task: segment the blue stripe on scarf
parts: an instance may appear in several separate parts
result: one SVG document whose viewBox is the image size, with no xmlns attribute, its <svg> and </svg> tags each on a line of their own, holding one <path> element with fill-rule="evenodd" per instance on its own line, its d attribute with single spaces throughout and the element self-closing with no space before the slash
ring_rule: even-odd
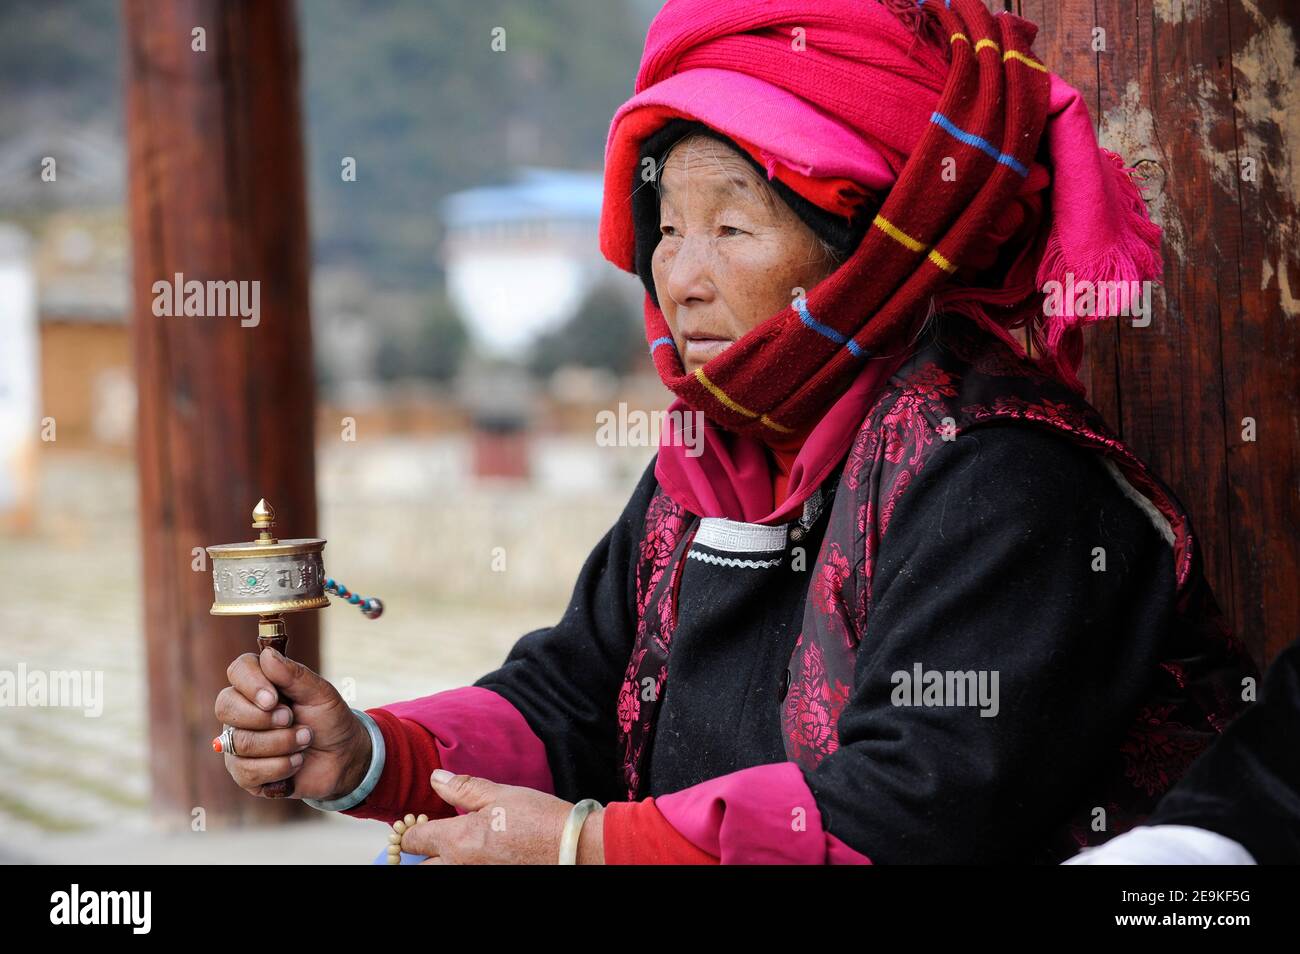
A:
<svg viewBox="0 0 1300 954">
<path fill-rule="evenodd" d="M 966 132 L 955 125 L 946 117 L 937 111 L 932 113 L 931 121 L 941 127 L 956 139 L 979 149 L 994 158 L 999 162 L 1010 167 L 1023 177 L 1028 175 L 1028 168 L 1012 156 L 1001 152 L 988 141 L 974 134 Z"/>
<path fill-rule="evenodd" d="M 794 306 L 804 325 L 828 338 L 838 344 L 842 344 L 856 357 L 861 357 L 864 353 L 863 349 L 854 341 L 815 319 L 808 310 L 805 298 L 800 297 L 794 300 Z"/>
<path fill-rule="evenodd" d="M 665 336 L 653 340 L 650 344 L 650 354 L 653 356 L 658 347 L 664 344 L 668 344 L 673 345 L 675 351 L 676 350 L 674 340 L 671 336 Z"/>
</svg>

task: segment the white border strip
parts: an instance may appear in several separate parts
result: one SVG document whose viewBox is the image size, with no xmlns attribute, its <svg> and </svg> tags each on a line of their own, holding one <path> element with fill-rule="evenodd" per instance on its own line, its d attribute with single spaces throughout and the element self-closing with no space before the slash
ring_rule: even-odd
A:
<svg viewBox="0 0 1300 954">
<path fill-rule="evenodd" d="M 705 518 L 700 519 L 700 524 L 693 542 L 726 552 L 770 552 L 783 551 L 786 545 L 788 524 L 768 525 L 741 522 L 723 518 Z"/>
</svg>

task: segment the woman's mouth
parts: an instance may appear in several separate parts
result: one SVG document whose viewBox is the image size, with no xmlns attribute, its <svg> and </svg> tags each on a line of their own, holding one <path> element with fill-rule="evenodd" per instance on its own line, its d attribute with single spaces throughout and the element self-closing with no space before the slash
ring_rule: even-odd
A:
<svg viewBox="0 0 1300 954">
<path fill-rule="evenodd" d="M 735 343 L 732 339 L 702 335 L 686 335 L 685 340 L 685 350 L 683 357 L 685 362 L 703 365 Z"/>
</svg>

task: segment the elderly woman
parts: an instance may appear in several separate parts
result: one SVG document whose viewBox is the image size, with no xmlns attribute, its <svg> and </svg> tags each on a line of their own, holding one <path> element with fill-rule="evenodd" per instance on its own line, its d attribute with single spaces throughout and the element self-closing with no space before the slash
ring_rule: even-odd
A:
<svg viewBox="0 0 1300 954">
<path fill-rule="evenodd" d="M 1135 826 L 1241 708 L 1241 679 L 1255 668 L 1224 626 L 1205 582 L 1186 509 L 1089 406 L 1077 378 L 1083 321 L 1114 313 L 1078 297 L 1090 281 L 1146 281 L 1160 275 L 1159 234 L 1119 158 L 1098 148 L 1083 101 L 1031 53 L 1034 25 L 1011 15 L 989 16 L 980 0 L 924 3 L 853 0 L 670 0 L 651 26 L 633 97 L 615 114 L 607 147 L 601 245 L 606 257 L 643 280 L 649 355 L 675 397 L 668 431 L 620 517 L 587 559 L 562 620 L 521 638 L 501 667 L 467 687 L 358 712 L 318 675 L 269 651 L 235 661 L 216 715 L 236 728 L 227 767 L 249 793 L 292 775 L 297 795 L 319 808 L 384 820 L 426 815 L 397 833 L 403 851 L 443 863 L 1055 862 Z"/>
</svg>

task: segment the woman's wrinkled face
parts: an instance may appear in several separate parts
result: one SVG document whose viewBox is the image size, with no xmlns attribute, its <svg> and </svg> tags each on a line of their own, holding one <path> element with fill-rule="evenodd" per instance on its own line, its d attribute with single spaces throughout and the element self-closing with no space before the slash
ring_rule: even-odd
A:
<svg viewBox="0 0 1300 954">
<path fill-rule="evenodd" d="M 735 150 L 714 139 L 698 135 L 683 139 L 668 153 L 660 173 L 660 240 L 652 259 L 652 271 L 657 297 L 688 374 L 695 371 L 764 321 L 786 308 L 801 292 L 808 293 L 838 265 L 814 233 Z"/>
</svg>

